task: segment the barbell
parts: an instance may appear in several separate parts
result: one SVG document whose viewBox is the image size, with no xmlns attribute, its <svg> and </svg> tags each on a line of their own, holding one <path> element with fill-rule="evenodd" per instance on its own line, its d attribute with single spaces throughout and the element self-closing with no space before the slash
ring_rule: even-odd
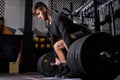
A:
<svg viewBox="0 0 120 80">
<path fill-rule="evenodd" d="M 119 70 L 120 65 L 119 61 L 120 56 L 119 54 L 120 48 L 119 44 L 116 43 L 120 41 L 120 36 L 113 37 L 112 35 L 104 32 L 97 32 L 88 35 L 77 40 L 71 45 L 67 54 L 67 63 L 70 69 L 74 74 L 74 76 L 78 77 L 82 79 L 88 79 L 92 78 L 92 80 L 99 80 L 97 79 L 103 80 L 105 79 L 112 80 L 118 76 L 120 72 L 120 68 Z M 54 59 L 53 51 L 42 56 L 38 61 L 38 68 L 39 72 L 46 76 L 54 76 L 58 73 L 59 69 L 55 67 L 50 65 L 52 63 L 50 62 L 55 62 L 55 57 Z"/>
<path fill-rule="evenodd" d="M 98 78 L 102 80 L 105 79 L 110 79 L 108 80 L 114 79 L 117 75 L 118 77 L 119 72 L 117 70 L 118 68 L 115 61 L 117 60 L 112 57 L 114 56 L 118 56 L 114 54 L 116 53 L 115 51 L 115 47 L 113 41 L 114 41 L 114 37 L 111 35 L 107 33 L 103 32 L 97 32 L 92 34 L 91 34 L 77 40 L 70 46 L 67 56 L 68 65 L 71 71 L 77 76 L 84 79 L 89 78 L 87 79 L 93 78 L 91 79 L 96 79 L 98 80 Z"/>
</svg>

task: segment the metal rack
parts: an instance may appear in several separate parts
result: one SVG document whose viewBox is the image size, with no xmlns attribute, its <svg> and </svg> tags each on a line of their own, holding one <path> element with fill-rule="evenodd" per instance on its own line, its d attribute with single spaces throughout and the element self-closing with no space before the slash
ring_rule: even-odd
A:
<svg viewBox="0 0 120 80">
<path fill-rule="evenodd" d="M 117 1 L 115 0 L 107 0 L 103 2 L 101 2 L 97 0 L 88 0 L 88 1 L 77 9 L 72 12 L 72 15 L 77 15 L 79 12 L 79 16 L 82 21 L 83 22 L 84 22 L 84 18 L 90 18 L 94 19 L 93 22 L 94 20 L 94 25 L 96 33 L 98 31 L 100 31 L 100 25 L 101 27 L 100 20 L 100 15 L 99 14 L 101 9 L 106 7 L 107 5 L 109 8 L 109 14 L 111 19 L 111 23 L 109 23 L 109 29 L 110 35 L 111 33 L 114 37 L 116 35 L 115 32 L 115 24 L 114 13 L 114 9 L 113 5 L 114 1 Z"/>
</svg>

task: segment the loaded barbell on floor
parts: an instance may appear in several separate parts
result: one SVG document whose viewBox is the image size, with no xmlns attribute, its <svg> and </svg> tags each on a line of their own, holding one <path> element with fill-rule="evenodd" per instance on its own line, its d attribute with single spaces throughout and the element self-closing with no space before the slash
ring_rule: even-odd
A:
<svg viewBox="0 0 120 80">
<path fill-rule="evenodd" d="M 117 75 L 118 77 L 119 72 L 117 70 L 116 62 L 114 62 L 114 58 L 112 57 L 114 57 L 116 52 L 115 50 L 114 43 L 113 44 L 114 39 L 112 35 L 104 32 L 98 32 L 91 34 L 77 40 L 70 46 L 67 57 L 68 63 L 68 67 L 69 65 L 70 69 L 76 76 L 84 79 L 88 78 L 89 80 L 89 78 L 96 79 L 98 80 L 98 76 L 101 80 L 104 79 L 110 79 L 108 80 L 114 79 Z"/>
<path fill-rule="evenodd" d="M 67 63 L 70 69 L 74 74 L 75 77 L 78 77 L 84 79 L 88 79 L 93 78 L 91 79 L 96 79 L 98 80 L 98 76 L 100 80 L 107 79 L 111 80 L 117 77 L 120 72 L 120 70 L 118 70 L 119 66 L 118 63 L 119 53 L 116 49 L 117 45 L 116 47 L 114 40 L 115 41 L 114 37 L 110 34 L 103 32 L 97 32 L 88 35 L 77 40 L 70 46 L 67 56 Z M 59 69 L 54 67 L 55 66 L 51 66 L 51 63 L 56 61 L 55 60 L 54 58 L 53 51 L 42 56 L 38 61 L 38 68 L 39 72 L 45 75 L 46 76 L 54 76 L 58 73 Z M 116 54 L 117 52 L 118 54 Z"/>
</svg>

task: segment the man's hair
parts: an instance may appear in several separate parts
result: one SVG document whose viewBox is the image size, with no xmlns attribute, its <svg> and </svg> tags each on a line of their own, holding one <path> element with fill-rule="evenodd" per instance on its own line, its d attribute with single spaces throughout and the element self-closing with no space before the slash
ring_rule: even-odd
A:
<svg viewBox="0 0 120 80">
<path fill-rule="evenodd" d="M 39 10 L 43 7 L 47 8 L 48 9 L 46 5 L 47 4 L 45 4 L 42 2 L 38 2 L 34 4 L 36 5 L 33 6 L 33 14 L 36 14 L 36 9 L 40 9 Z"/>
</svg>

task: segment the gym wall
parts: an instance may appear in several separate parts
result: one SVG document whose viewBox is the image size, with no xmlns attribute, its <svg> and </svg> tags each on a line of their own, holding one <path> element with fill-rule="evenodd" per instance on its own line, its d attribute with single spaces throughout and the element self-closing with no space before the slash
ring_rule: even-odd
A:
<svg viewBox="0 0 120 80">
<path fill-rule="evenodd" d="M 24 21 L 25 7 L 25 0 L 4 0 L 5 2 L 4 16 L 3 14 L 4 18 L 5 16 L 5 24 L 8 28 L 9 26 L 9 29 L 17 30 L 13 33 L 17 35 L 22 35 L 23 34 L 22 30 L 21 32 L 19 28 L 24 28 Z"/>
<path fill-rule="evenodd" d="M 0 16 L 4 16 L 5 3 L 5 0 L 1 0 L 0 3 L 1 7 L 0 5 Z"/>
<path fill-rule="evenodd" d="M 1 46 L 0 55 L 0 72 L 8 72 L 9 66 L 9 62 L 13 61 L 14 62 L 16 61 L 20 51 L 21 44 L 22 34 L 23 34 L 19 29 L 19 28 L 23 28 L 24 26 L 24 6 L 25 0 L 0 0 L 0 17 L 3 16 L 4 18 L 5 23 L 4 24 L 4 32 L 3 30 L 4 35 L 2 35 L 2 37 L 0 41 L 0 45 L 1 43 L 0 48 Z"/>
</svg>

